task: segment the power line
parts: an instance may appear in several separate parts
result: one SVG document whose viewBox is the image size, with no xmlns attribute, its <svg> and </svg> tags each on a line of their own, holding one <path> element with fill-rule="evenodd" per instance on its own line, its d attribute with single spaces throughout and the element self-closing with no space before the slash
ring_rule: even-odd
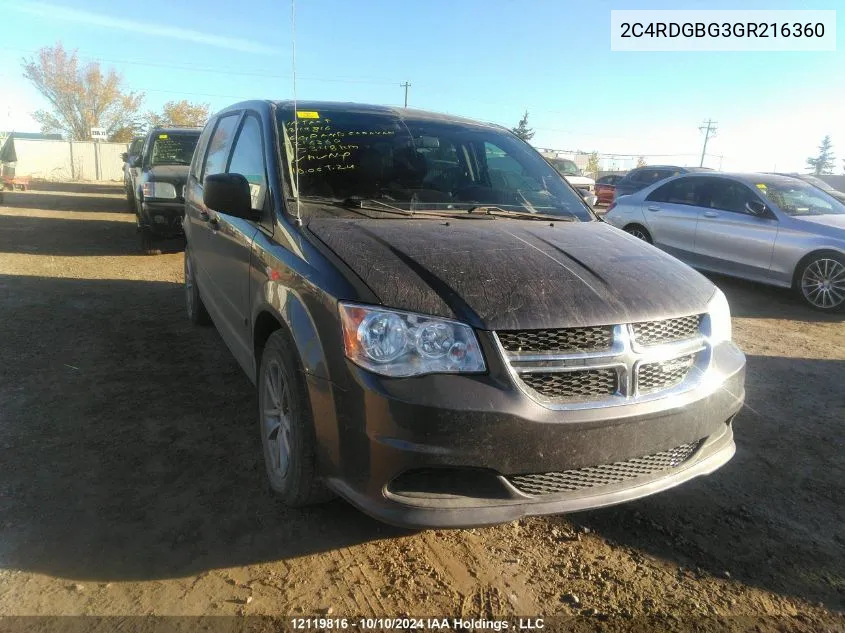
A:
<svg viewBox="0 0 845 633">
<path fill-rule="evenodd" d="M 704 123 L 706 123 L 706 127 L 703 125 L 699 127 L 699 130 L 705 132 L 705 136 L 701 155 L 700 166 L 702 168 L 705 156 L 708 141 L 711 135 L 715 135 L 717 129 L 715 125 L 717 123 L 709 119 Z"/>
</svg>

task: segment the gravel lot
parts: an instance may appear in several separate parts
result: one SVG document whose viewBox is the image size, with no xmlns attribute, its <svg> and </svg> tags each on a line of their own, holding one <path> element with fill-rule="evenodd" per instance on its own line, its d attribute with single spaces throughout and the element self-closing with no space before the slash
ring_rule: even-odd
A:
<svg viewBox="0 0 845 633">
<path fill-rule="evenodd" d="M 845 630 L 845 440 L 845 321 L 806 310 L 789 293 L 716 277 L 733 306 L 735 337 L 748 356 L 748 405 L 735 421 L 738 455 L 719 472 L 663 494 L 615 508 L 464 531 L 407 532 L 383 526 L 339 501 L 307 510 L 287 510 L 276 501 L 265 484 L 254 420 L 256 400 L 252 389 L 214 329 L 191 328 L 182 308 L 182 252 L 175 243 L 160 256 L 141 256 L 134 225 L 118 186 L 70 184 L 6 195 L 0 219 L 0 615 L 241 615 L 246 614 L 421 615 L 580 615 L 585 630 L 624 630 L 646 621 L 663 630 L 684 630 L 707 616 L 726 630 L 793 631 Z"/>
</svg>

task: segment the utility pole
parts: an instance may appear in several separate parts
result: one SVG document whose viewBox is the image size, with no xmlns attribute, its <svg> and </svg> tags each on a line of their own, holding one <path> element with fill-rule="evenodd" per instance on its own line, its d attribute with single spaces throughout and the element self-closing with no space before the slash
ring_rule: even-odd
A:
<svg viewBox="0 0 845 633">
<path fill-rule="evenodd" d="M 405 88 L 404 107 L 407 108 L 408 104 L 408 90 L 411 85 L 410 83 L 406 81 L 405 83 L 399 85 L 399 86 Z"/>
<path fill-rule="evenodd" d="M 709 119 L 705 122 L 707 126 L 703 125 L 698 129 L 705 132 L 705 137 L 699 166 L 703 167 L 707 144 L 709 139 L 711 135 L 715 135 L 717 129 L 715 125 L 717 123 Z"/>
</svg>

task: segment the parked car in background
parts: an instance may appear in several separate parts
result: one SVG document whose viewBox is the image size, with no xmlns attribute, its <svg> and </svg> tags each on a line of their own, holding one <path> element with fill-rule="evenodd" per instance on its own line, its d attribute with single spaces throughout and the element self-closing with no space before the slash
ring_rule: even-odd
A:
<svg viewBox="0 0 845 633">
<path fill-rule="evenodd" d="M 841 202 L 845 203 L 845 192 L 837 190 L 820 178 L 809 174 L 785 173 L 774 172 L 778 175 L 793 177 L 809 183 L 825 192 L 829 195 L 835 198 Z"/>
<path fill-rule="evenodd" d="M 574 187 L 582 191 L 585 196 L 592 196 L 595 192 L 595 182 L 592 178 L 585 176 L 575 162 L 569 159 L 557 157 L 547 157 L 547 159 L 558 172 Z M 593 206 L 596 203 L 592 202 Z"/>
<path fill-rule="evenodd" d="M 123 162 L 124 187 L 126 192 L 128 208 L 134 212 L 136 203 L 135 186 L 140 167 L 135 165 L 143 150 L 145 137 L 135 137 L 129 145 L 128 151 L 121 154 Z"/>
<path fill-rule="evenodd" d="M 537 152 L 503 127 L 403 108 L 324 103 L 255 101 L 236 104 L 210 118 L 195 152 L 186 189 L 185 299 L 193 323 L 212 323 L 257 389 L 257 422 L 269 484 L 289 506 L 305 505 L 338 494 L 380 520 L 411 527 L 472 526 L 614 504 L 656 492 L 717 469 L 735 453 L 732 422 L 744 401 L 745 357 L 731 341 L 730 311 L 724 295 L 706 278 L 672 257 L 599 221 L 575 191 Z"/>
<path fill-rule="evenodd" d="M 595 188 L 595 192 L 597 199 L 597 204 L 604 205 L 608 205 L 613 201 L 615 194 L 615 186 L 617 182 L 623 178 L 623 175 L 613 174 L 600 177 L 596 181 Z"/>
<path fill-rule="evenodd" d="M 201 129 L 189 128 L 170 128 L 158 127 L 152 129 L 146 136 L 141 153 L 131 165 L 139 171 L 134 183 L 135 211 L 143 251 L 149 254 L 156 253 L 155 241 L 161 238 L 176 237 L 183 234 L 182 220 L 184 212 L 184 189 L 191 160 L 201 133 Z"/>
<path fill-rule="evenodd" d="M 676 175 L 696 172 L 701 171 L 713 171 L 708 168 L 685 167 L 666 165 L 655 165 L 635 168 L 630 171 L 621 179 L 615 183 L 614 200 L 624 195 L 629 195 L 652 185 L 657 182 Z"/>
<path fill-rule="evenodd" d="M 845 309 L 845 205 L 815 186 L 795 178 L 766 174 L 732 174 L 715 172 L 682 175 L 617 200 L 604 217 L 605 221 L 661 248 L 696 268 L 784 287 L 791 287 L 809 306 L 825 312 Z"/>
</svg>

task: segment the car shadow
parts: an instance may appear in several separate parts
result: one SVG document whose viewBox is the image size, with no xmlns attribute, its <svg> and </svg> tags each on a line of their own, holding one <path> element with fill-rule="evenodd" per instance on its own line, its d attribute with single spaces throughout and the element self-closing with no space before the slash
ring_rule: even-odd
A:
<svg viewBox="0 0 845 633">
<path fill-rule="evenodd" d="M 845 469 L 845 442 L 841 431 L 845 413 L 845 360 L 823 360 L 748 356 L 747 405 L 733 422 L 738 452 L 728 464 L 711 475 L 654 496 L 620 506 L 570 516 L 574 522 L 589 527 L 611 541 L 672 561 L 687 573 L 729 577 L 746 584 L 824 604 L 831 609 L 845 610 L 845 511 L 842 504 Z M 801 385 L 793 391 L 782 388 L 790 384 Z"/>
<path fill-rule="evenodd" d="M 0 204 L 0 208 L 35 209 L 54 211 L 71 211 L 97 213 L 132 213 L 122 189 L 110 188 L 106 193 L 111 195 L 78 195 L 68 191 L 52 192 L 44 192 L 37 190 L 23 192 L 19 191 L 13 192 L 9 191 L 3 192 L 3 200 Z"/>
<path fill-rule="evenodd" d="M 0 253 L 10 253 L 57 256 L 82 256 L 141 255 L 139 236 L 134 223 L 121 220 L 111 220 L 44 217 L 0 214 Z M 179 251 L 184 248 L 184 238 L 156 240 L 155 245 L 162 253 Z"/>
<path fill-rule="evenodd" d="M 32 181 L 30 189 L 34 191 L 53 192 L 63 192 L 79 194 L 97 195 L 104 194 L 124 195 L 123 183 L 116 182 L 112 184 L 108 183 L 86 182 L 66 182 Z"/>
<path fill-rule="evenodd" d="M 810 307 L 791 289 L 776 287 L 735 278 L 707 273 L 707 277 L 723 291 L 728 299 L 733 317 L 780 319 L 820 322 L 840 322 L 845 320 L 845 311 L 834 313 L 821 312 Z"/>
<path fill-rule="evenodd" d="M 193 328 L 184 313 L 182 285 L 162 282 L 61 279 L 0 275 L 0 323 L 5 324 L 0 361 L 0 447 L 4 455 L 0 467 L 0 566 L 77 579 L 108 580 L 172 578 L 207 570 L 291 558 L 409 532 L 376 523 L 340 500 L 307 509 L 286 509 L 267 487 L 254 413 L 257 406 L 253 388 L 213 328 Z"/>
</svg>

